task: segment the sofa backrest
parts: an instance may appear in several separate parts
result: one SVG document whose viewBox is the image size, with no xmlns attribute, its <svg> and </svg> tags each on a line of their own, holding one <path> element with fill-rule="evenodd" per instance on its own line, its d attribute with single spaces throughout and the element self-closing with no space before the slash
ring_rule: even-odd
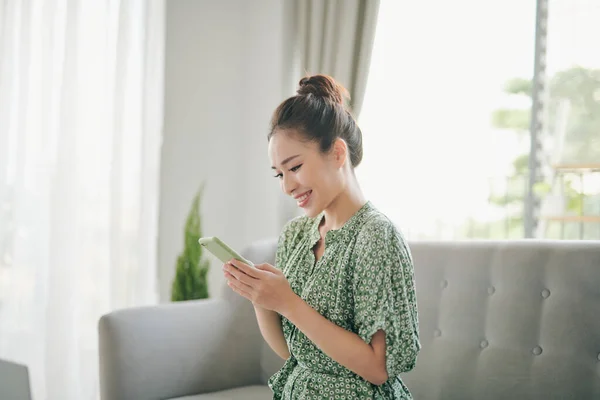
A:
<svg viewBox="0 0 600 400">
<path fill-rule="evenodd" d="M 453 400 L 478 399 L 585 399 L 600 398 L 600 241 L 549 241 L 522 240 L 510 241 L 410 242 L 414 262 L 422 348 L 415 369 L 401 377 L 418 400 L 436 399 Z M 244 255 L 256 262 L 274 262 L 276 240 L 255 243 Z M 284 363 L 264 344 L 261 363 L 263 383 Z"/>
<path fill-rule="evenodd" d="M 600 399 L 600 242 L 520 240 L 514 241 L 415 242 L 410 244 L 414 260 L 422 347 L 415 369 L 402 377 L 416 399 Z"/>
</svg>

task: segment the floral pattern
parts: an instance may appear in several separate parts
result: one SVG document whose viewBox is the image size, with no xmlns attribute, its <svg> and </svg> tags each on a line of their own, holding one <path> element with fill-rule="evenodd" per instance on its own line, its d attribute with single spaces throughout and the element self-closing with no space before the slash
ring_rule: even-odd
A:
<svg viewBox="0 0 600 400">
<path fill-rule="evenodd" d="M 349 399 L 412 399 L 411 394 L 398 375 L 413 369 L 420 349 L 418 318 L 412 257 L 406 241 L 391 221 L 368 202 L 339 229 L 327 232 L 325 239 L 325 251 L 317 262 L 312 249 L 320 239 L 319 226 L 323 213 L 314 218 L 298 217 L 287 223 L 280 235 L 276 255 L 276 267 L 282 270 L 294 292 L 322 315 L 339 326 L 356 334 L 369 344 L 374 333 L 383 328 L 386 334 L 386 363 L 389 379 L 382 385 L 373 385 L 326 355 L 286 318 L 282 317 L 282 327 L 291 355 L 280 370 L 268 380 L 276 400 Z"/>
</svg>

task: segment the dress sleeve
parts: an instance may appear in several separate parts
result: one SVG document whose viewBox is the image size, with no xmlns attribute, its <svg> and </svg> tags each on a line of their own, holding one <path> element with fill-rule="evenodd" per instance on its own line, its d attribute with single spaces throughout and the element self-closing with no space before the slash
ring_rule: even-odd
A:
<svg viewBox="0 0 600 400">
<path fill-rule="evenodd" d="M 275 264 L 274 266 L 278 269 L 282 270 L 282 264 L 287 256 L 287 249 L 285 248 L 286 244 L 285 234 L 289 224 L 286 224 L 279 236 L 275 256 Z"/>
<path fill-rule="evenodd" d="M 293 248 L 296 238 L 298 234 L 298 230 L 299 226 L 302 222 L 300 217 L 296 217 L 286 223 L 279 236 L 275 256 L 275 264 L 274 266 L 278 269 L 282 270 L 289 255 L 290 248 Z"/>
<path fill-rule="evenodd" d="M 415 292 L 414 269 L 410 252 L 405 240 L 389 220 L 368 221 L 357 237 L 356 250 L 357 255 L 353 282 L 355 328 L 358 334 L 366 343 L 370 343 L 373 335 L 379 330 L 385 331 L 386 341 L 386 364 L 388 377 L 395 377 L 414 368 L 417 356 L 420 349 L 417 306 Z"/>
</svg>

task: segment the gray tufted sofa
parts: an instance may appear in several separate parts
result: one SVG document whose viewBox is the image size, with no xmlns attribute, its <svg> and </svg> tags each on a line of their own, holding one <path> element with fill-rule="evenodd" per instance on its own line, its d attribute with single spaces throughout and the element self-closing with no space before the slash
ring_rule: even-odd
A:
<svg viewBox="0 0 600 400">
<path fill-rule="evenodd" d="M 417 400 L 518 399 L 563 399 L 586 400 L 600 399 L 600 242 L 538 241 L 467 241 L 463 242 L 412 242 L 411 247 L 415 263 L 422 349 L 415 369 L 402 377 Z M 272 396 L 265 381 L 283 364 L 261 338 L 251 305 L 226 289 L 223 298 L 121 310 L 104 316 L 99 320 L 101 396 L 103 400 L 153 400 L 174 398 L 192 400 L 221 399 L 268 399 Z M 243 254 L 255 262 L 273 262 L 276 243 L 272 240 L 254 244 Z"/>
</svg>

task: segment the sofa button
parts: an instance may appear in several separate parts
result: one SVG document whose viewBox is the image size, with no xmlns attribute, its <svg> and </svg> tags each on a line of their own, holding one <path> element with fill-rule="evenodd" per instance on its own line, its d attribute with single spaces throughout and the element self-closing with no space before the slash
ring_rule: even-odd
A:
<svg viewBox="0 0 600 400">
<path fill-rule="evenodd" d="M 493 295 L 495 292 L 495 288 L 493 286 L 489 286 L 491 287 L 488 287 L 487 291 L 489 295 Z"/>
<path fill-rule="evenodd" d="M 443 289 L 447 288 L 448 284 L 448 281 L 446 280 L 442 280 L 441 284 L 440 285 L 441 288 Z"/>
<path fill-rule="evenodd" d="M 441 335 L 441 331 L 438 329 L 437 328 L 434 332 L 434 336 L 436 337 L 440 337 Z"/>
<path fill-rule="evenodd" d="M 489 344 L 487 340 L 482 340 L 480 344 L 480 347 L 483 349 L 487 347 L 488 347 Z"/>
<path fill-rule="evenodd" d="M 533 353 L 534 355 L 538 355 L 542 354 L 542 348 L 540 346 L 536 346 L 533 350 Z"/>
<path fill-rule="evenodd" d="M 545 290 L 542 290 L 541 294 L 544 299 L 548 298 L 550 295 L 550 291 L 547 289 L 543 289 Z"/>
</svg>

